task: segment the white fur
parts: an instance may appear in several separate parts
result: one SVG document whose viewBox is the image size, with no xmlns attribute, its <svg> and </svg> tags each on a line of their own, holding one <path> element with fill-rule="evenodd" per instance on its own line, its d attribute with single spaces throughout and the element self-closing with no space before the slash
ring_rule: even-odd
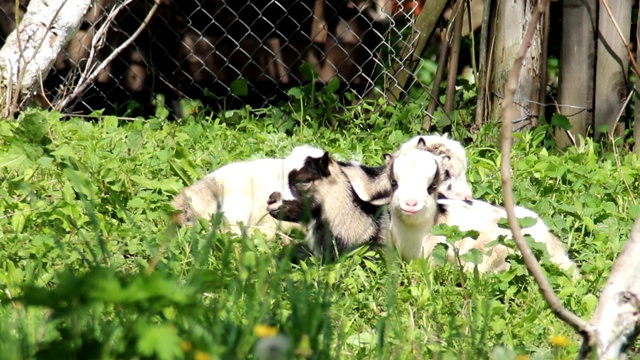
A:
<svg viewBox="0 0 640 360">
<path fill-rule="evenodd" d="M 455 199 L 468 200 L 472 199 L 472 191 L 466 177 L 467 166 L 467 160 L 464 147 L 458 141 L 448 138 L 448 134 L 440 135 L 434 134 L 432 135 L 420 135 L 413 138 L 401 145 L 399 152 L 405 151 L 416 148 L 419 140 L 422 139 L 425 143 L 428 151 L 432 152 L 439 157 L 439 163 L 441 171 L 447 170 L 450 174 L 450 178 L 446 179 L 440 185 L 438 189 L 441 194 L 450 199 Z"/>
<path fill-rule="evenodd" d="M 495 240 L 500 236 L 505 236 L 505 240 L 512 241 L 512 234 L 510 228 L 502 228 L 498 226 L 498 221 L 503 218 L 507 218 L 506 210 L 483 201 L 474 200 L 469 203 L 464 201 L 447 199 L 438 201 L 447 211 L 440 221 L 451 226 L 458 226 L 462 231 L 475 230 L 480 232 L 478 239 L 466 238 L 455 244 L 461 254 L 465 254 L 472 249 L 478 249 L 484 254 L 482 263 L 478 265 L 478 271 L 483 272 L 499 272 L 507 270 L 510 266 L 505 260 L 507 255 L 513 253 L 512 249 L 499 244 L 487 248 L 487 244 Z M 519 207 L 515 210 L 517 218 L 531 217 L 537 220 L 533 226 L 522 229 L 523 234 L 531 236 L 535 242 L 545 244 L 550 260 L 563 270 L 568 271 L 575 267 L 575 263 L 569 258 L 560 240 L 552 234 L 539 215 L 527 209 Z M 469 263 L 464 265 L 466 270 L 472 270 L 474 265 Z M 442 242 L 447 241 L 439 235 L 434 241 Z M 448 253 L 450 260 L 454 257 L 453 248 Z"/>
<path fill-rule="evenodd" d="M 414 150 L 403 152 L 395 156 L 391 170 L 393 179 L 397 182 L 397 187 L 393 193 L 389 207 L 391 217 L 390 234 L 402 257 L 407 260 L 423 256 L 423 244 L 425 239 L 429 237 L 431 229 L 434 224 L 437 210 L 436 193 L 429 194 L 427 188 L 435 179 L 438 167 L 436 156 L 427 151 Z"/>
<path fill-rule="evenodd" d="M 244 229 L 251 229 L 261 231 L 271 237 L 275 236 L 279 230 L 286 230 L 294 228 L 301 228 L 299 224 L 278 221 L 270 216 L 267 211 L 267 200 L 273 192 L 278 191 L 288 198 L 293 198 L 288 186 L 288 181 L 287 177 L 290 171 L 301 168 L 307 156 L 321 156 L 325 151 L 306 145 L 295 147 L 286 159 L 261 159 L 231 163 L 221 167 L 185 189 L 171 202 L 175 209 L 183 210 L 187 206 L 193 214 L 198 217 L 209 218 L 217 212 L 222 212 L 230 230 L 240 235 Z"/>
<path fill-rule="evenodd" d="M 454 245 L 461 255 L 477 248 L 483 254 L 482 263 L 478 265 L 479 272 L 499 272 L 507 270 L 510 266 L 506 261 L 506 256 L 514 251 L 500 243 L 493 246 L 486 246 L 503 234 L 509 240 L 512 236 L 510 230 L 498 227 L 498 221 L 502 218 L 506 218 L 506 210 L 476 199 L 470 202 L 454 199 L 436 200 L 436 194 L 428 194 L 426 189 L 435 179 L 434 159 L 424 156 L 424 150 L 406 150 L 393 160 L 393 175 L 398 185 L 394 192 L 390 206 L 391 221 L 390 230 L 391 237 L 404 260 L 429 257 L 438 243 L 443 243 L 449 246 L 448 256 L 451 261 L 455 261 L 455 252 L 448 244 L 445 237 L 432 235 L 433 224 L 442 223 L 459 227 L 461 231 L 475 230 L 479 232 L 478 239 L 467 238 L 457 241 Z M 519 217 L 531 216 L 539 221 L 532 227 L 523 230 L 524 234 L 530 234 L 535 241 L 545 244 L 551 260 L 564 270 L 568 270 L 576 266 L 568 257 L 559 239 L 552 234 L 537 214 L 527 209 L 518 208 L 515 215 Z M 418 201 L 425 206 L 422 210 L 411 213 L 402 210 L 406 199 L 413 199 L 418 197 L 422 198 Z M 443 205 L 447 211 L 442 215 L 438 214 L 437 204 Z M 464 270 L 474 269 L 474 263 L 464 263 Z"/>
</svg>

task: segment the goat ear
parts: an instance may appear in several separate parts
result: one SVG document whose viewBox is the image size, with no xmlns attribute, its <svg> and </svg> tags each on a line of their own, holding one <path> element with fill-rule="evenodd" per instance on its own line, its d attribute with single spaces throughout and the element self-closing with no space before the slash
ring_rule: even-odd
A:
<svg viewBox="0 0 640 360">
<path fill-rule="evenodd" d="M 389 164 L 390 163 L 392 159 L 392 155 L 388 153 L 384 153 L 383 155 L 384 161 L 385 159 L 385 164 Z"/>
<path fill-rule="evenodd" d="M 331 159 L 328 152 L 325 151 L 325 152 L 319 161 L 319 169 L 320 173 L 324 176 L 328 176 L 330 175 L 329 166 L 332 160 Z"/>
<path fill-rule="evenodd" d="M 426 142 L 425 141 L 423 137 L 420 137 L 417 143 L 417 148 L 422 150 L 426 150 L 427 148 Z"/>
</svg>

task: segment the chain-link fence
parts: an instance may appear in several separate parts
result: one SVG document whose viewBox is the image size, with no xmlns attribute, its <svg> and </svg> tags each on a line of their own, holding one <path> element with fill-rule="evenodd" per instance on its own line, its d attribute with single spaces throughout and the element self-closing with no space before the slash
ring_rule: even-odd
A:
<svg viewBox="0 0 640 360">
<path fill-rule="evenodd" d="M 383 96 L 396 84 L 394 72 L 403 70 L 397 65 L 405 63 L 400 54 L 413 55 L 412 44 L 408 43 L 416 16 L 421 11 L 422 1 L 384 0 L 253 0 L 247 1 L 203 0 L 161 0 L 157 11 L 137 38 L 114 59 L 68 110 L 85 112 L 104 108 L 121 113 L 137 107 L 149 109 L 155 94 L 163 94 L 168 106 L 182 98 L 199 99 L 210 105 L 232 108 L 245 104 L 256 106 L 286 98 L 288 89 L 314 81 L 321 85 L 329 83 L 334 77 L 340 80 L 339 91 L 353 93 L 356 97 L 344 97 L 355 101 Z M 124 6 L 123 1 L 98 0 L 87 14 L 79 31 L 58 58 L 55 67 L 43 84 L 49 101 L 53 102 L 69 92 L 70 79 L 77 75 L 91 57 L 98 29 L 115 9 L 121 8 L 112 19 L 103 46 L 94 56 L 99 62 L 112 53 L 139 28 L 153 5 L 153 1 L 130 1 Z M 18 10 L 14 0 L 0 0 L 0 46 L 15 26 L 15 19 L 25 12 L 29 0 L 20 0 Z M 401 91 L 409 89 L 416 78 L 411 78 Z"/>
</svg>

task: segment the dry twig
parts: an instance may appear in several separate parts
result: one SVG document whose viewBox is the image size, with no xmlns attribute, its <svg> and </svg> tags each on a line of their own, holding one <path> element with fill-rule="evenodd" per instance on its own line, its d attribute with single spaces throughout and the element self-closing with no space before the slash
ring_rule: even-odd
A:
<svg viewBox="0 0 640 360">
<path fill-rule="evenodd" d="M 446 67 L 446 63 L 449 47 L 449 42 L 445 31 L 445 38 L 441 41 L 439 52 L 438 65 L 432 86 L 431 91 L 429 92 L 431 100 L 430 101 L 427 108 L 427 114 L 432 114 L 434 113 L 439 102 L 438 100 L 438 96 L 441 83 L 444 72 L 444 68 Z M 431 118 L 425 118 L 422 128 L 426 131 L 428 131 L 430 127 L 431 123 Z"/>
<path fill-rule="evenodd" d="M 462 29 L 464 21 L 464 12 L 465 0 L 457 0 L 453 24 L 453 32 L 451 50 L 449 60 L 449 64 L 447 78 L 446 97 L 445 102 L 444 111 L 451 116 L 455 106 L 455 91 L 460 49 L 462 34 Z"/>
<path fill-rule="evenodd" d="M 484 121 L 486 90 L 485 83 L 486 85 L 488 76 L 486 69 L 488 60 L 487 57 L 488 37 L 490 22 L 491 0 L 485 0 L 485 3 L 483 13 L 483 17 L 480 34 L 479 67 L 476 77 L 476 87 L 478 92 L 476 105 L 475 124 L 480 127 Z"/>
<path fill-rule="evenodd" d="M 519 76 L 527 50 L 530 46 L 537 25 L 545 11 L 549 0 L 540 0 L 535 9 L 528 26 L 507 81 L 505 92 L 505 98 L 502 104 L 502 153 L 501 172 L 504 204 L 507 214 L 509 225 L 513 233 L 514 239 L 522 254 L 525 265 L 538 284 L 539 289 L 545 300 L 554 314 L 588 339 L 593 332 L 592 326 L 584 320 L 564 307 L 550 285 L 534 255 L 524 239 L 514 211 L 514 203 L 510 170 L 510 161 L 512 138 L 511 107 L 518 83 Z"/>
<path fill-rule="evenodd" d="M 626 40 L 619 27 L 609 7 L 607 0 L 601 0 L 601 1 L 609 16 L 624 45 L 626 49 L 634 71 L 636 76 L 640 76 L 640 72 L 638 68 L 630 46 Z"/>
<path fill-rule="evenodd" d="M 97 66 L 93 64 L 96 54 L 98 49 L 102 47 L 106 38 L 106 31 L 116 17 L 116 14 L 134 0 L 127 0 L 111 12 L 100 29 L 97 32 L 92 42 L 91 51 L 84 71 L 77 85 L 71 94 L 57 103 L 55 109 L 59 111 L 63 110 L 69 103 L 80 95 L 95 79 L 116 57 L 136 39 L 145 28 L 157 10 L 160 4 L 159 0 L 155 0 L 154 4 L 145 18 L 136 31 L 125 41 L 119 46 L 105 59 Z"/>
<path fill-rule="evenodd" d="M 624 172 L 623 172 L 617 149 L 615 145 L 615 141 L 613 137 L 613 133 L 625 109 L 632 97 L 635 92 L 633 89 L 628 95 L 617 116 L 612 129 L 608 133 L 609 140 L 611 141 L 612 147 L 614 154 L 614 160 L 615 158 L 617 168 L 633 202 L 633 203 L 637 205 L 637 202 L 628 182 L 624 176 Z"/>
</svg>

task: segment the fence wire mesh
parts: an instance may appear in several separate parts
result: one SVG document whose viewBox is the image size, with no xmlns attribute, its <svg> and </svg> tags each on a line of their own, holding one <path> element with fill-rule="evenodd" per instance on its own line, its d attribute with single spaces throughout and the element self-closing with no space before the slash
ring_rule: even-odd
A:
<svg viewBox="0 0 640 360">
<path fill-rule="evenodd" d="M 193 98 L 218 107 L 232 108 L 247 104 L 258 107 L 287 97 L 287 89 L 314 81 L 322 86 L 335 78 L 340 80 L 339 92 L 355 94 L 344 99 L 354 101 L 385 96 L 396 83 L 396 72 L 407 70 L 396 65 L 405 63 L 400 52 L 412 57 L 414 44 L 409 40 L 417 14 L 421 11 L 422 1 L 384 0 L 253 0 L 247 1 L 205 0 L 161 0 L 158 10 L 137 38 L 114 59 L 67 111 L 86 112 L 107 108 L 119 113 L 133 108 L 148 109 L 157 94 L 163 94 L 168 106 L 182 98 Z M 98 63 L 113 52 L 140 27 L 154 2 L 145 0 L 97 0 L 84 18 L 80 30 L 61 53 L 43 85 L 48 101 L 54 102 L 67 94 L 71 85 L 91 56 L 98 30 L 116 9 L 121 9 L 109 24 L 102 48 L 94 53 Z M 0 0 L 0 47 L 15 26 L 15 21 L 25 13 L 29 0 L 21 0 L 17 9 L 15 0 Z M 415 85 L 417 78 L 411 77 L 403 92 Z"/>
</svg>

